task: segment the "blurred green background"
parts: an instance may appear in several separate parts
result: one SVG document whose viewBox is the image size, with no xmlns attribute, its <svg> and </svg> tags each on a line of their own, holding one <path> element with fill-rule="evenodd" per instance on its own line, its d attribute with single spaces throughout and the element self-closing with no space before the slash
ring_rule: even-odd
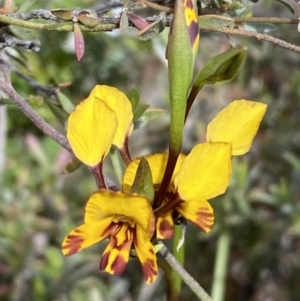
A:
<svg viewBox="0 0 300 301">
<path fill-rule="evenodd" d="M 255 39 L 228 37 L 223 34 L 202 33 L 197 65 L 198 71 L 209 58 L 226 50 L 232 45 L 244 45 L 249 48 L 245 64 L 234 81 L 205 87 L 200 93 L 192 109 L 186 126 L 184 152 L 188 153 L 195 144 L 204 141 L 207 124 L 220 110 L 233 100 L 243 98 L 268 103 L 268 110 L 249 153 L 234 160 L 234 170 L 230 187 L 225 195 L 211 201 L 216 213 L 216 222 L 211 233 L 207 234 L 189 224 L 186 239 L 186 270 L 211 293 L 217 252 L 221 261 L 220 270 L 227 268 L 225 301 L 300 301 L 300 70 L 300 55 Z M 0 151 L 4 164 L 0 164 L 0 300 L 19 301 L 43 300 L 47 301 L 158 300 L 165 300 L 166 285 L 162 270 L 157 281 L 151 286 L 144 284 L 139 263 L 134 259 L 130 261 L 123 276 L 115 277 L 98 271 L 101 252 L 105 246 L 105 242 L 65 259 L 60 249 L 63 238 L 72 229 L 82 223 L 84 205 L 89 196 L 97 188 L 92 175 L 83 166 L 71 174 L 61 174 L 68 159 L 68 153 L 49 138 L 44 136 L 14 105 L 5 105 L 6 120 L 2 114 L 0 122 L 0 144 L 6 152 Z M 42 45 L 39 53 L 7 48 L 6 56 L 19 71 L 45 86 L 62 85 L 61 92 L 76 104 L 86 97 L 95 84 L 106 84 L 115 86 L 125 92 L 134 86 L 139 90 L 142 102 L 149 104 L 153 108 L 169 109 L 167 67 L 165 59 L 165 49 L 168 30 L 151 41 L 145 42 L 137 40 L 135 28 L 122 33 L 117 30 L 111 33 L 84 34 L 86 50 L 82 60 L 77 62 L 73 44 L 73 35 L 69 33 L 36 32 L 15 28 L 15 33 L 27 40 L 34 40 Z M 163 117 L 134 132 L 130 144 L 132 156 L 163 151 L 167 150 L 169 114 L 167 110 Z M 17 74 L 13 73 L 13 85 L 48 122 L 61 132 L 66 131 L 46 105 L 52 98 L 43 93 L 39 93 Z M 37 8 L 84 8 L 97 4 L 92 1 L 22 1 L 17 2 L 20 11 L 28 11 Z M 293 16 L 287 8 L 271 0 L 261 1 L 252 7 L 256 16 Z M 300 45 L 300 36 L 295 25 L 282 25 L 274 35 Z M 197 300 L 185 285 L 182 292 L 182 300 Z M 111 162 L 107 159 L 106 166 L 108 174 L 113 177 Z"/>
</svg>

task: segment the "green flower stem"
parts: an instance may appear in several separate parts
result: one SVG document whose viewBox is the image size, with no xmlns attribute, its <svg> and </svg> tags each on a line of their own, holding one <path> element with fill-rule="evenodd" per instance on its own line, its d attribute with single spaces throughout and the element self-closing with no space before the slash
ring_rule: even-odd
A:
<svg viewBox="0 0 300 301">
<path fill-rule="evenodd" d="M 223 301 L 225 296 L 226 277 L 227 273 L 228 266 L 228 262 L 230 251 L 231 239 L 229 231 L 226 228 L 221 234 L 218 240 L 216 258 L 215 264 L 213 281 L 212 290 L 212 297 L 214 301 Z"/>
<path fill-rule="evenodd" d="M 182 287 L 182 279 L 180 275 L 174 270 L 172 268 L 170 283 L 171 287 L 170 291 L 170 295 L 168 299 L 168 301 L 173 301 L 180 300 L 180 296 Z M 173 253 L 175 258 L 181 266 L 184 266 L 185 251 L 185 247 L 184 243 L 178 251 L 177 247 L 182 235 L 181 226 L 175 226 L 175 230 L 173 242 Z"/>
<path fill-rule="evenodd" d="M 70 32 L 73 31 L 73 22 L 63 23 L 47 24 L 43 23 L 39 23 L 22 20 L 16 18 L 10 17 L 3 15 L 0 14 L 0 22 L 11 25 L 14 25 L 27 28 L 30 29 L 37 30 L 58 31 L 66 31 Z M 118 25 L 112 24 L 99 24 L 93 28 L 89 28 L 83 25 L 79 25 L 81 31 L 84 32 L 92 32 L 107 31 L 115 29 L 119 26 Z"/>
</svg>

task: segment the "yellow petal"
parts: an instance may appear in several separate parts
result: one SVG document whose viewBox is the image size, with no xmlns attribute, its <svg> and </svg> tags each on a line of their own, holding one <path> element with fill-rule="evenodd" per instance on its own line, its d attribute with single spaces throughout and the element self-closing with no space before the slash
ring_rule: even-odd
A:
<svg viewBox="0 0 300 301">
<path fill-rule="evenodd" d="M 148 162 L 151 170 L 153 182 L 154 185 L 160 184 L 165 170 L 168 158 L 168 153 L 160 153 L 152 155 L 145 156 Z M 131 187 L 134 181 L 138 166 L 141 159 L 138 158 L 133 161 L 129 165 L 126 170 L 123 179 L 123 191 L 129 192 L 131 191 Z M 171 182 L 172 183 L 174 177 L 178 172 L 185 157 L 185 154 L 180 154 L 175 168 Z"/>
<path fill-rule="evenodd" d="M 117 130 L 118 123 L 116 114 L 102 101 L 90 95 L 89 97 L 80 103 L 70 115 L 68 120 L 67 137 L 74 153 L 78 159 L 87 165 L 94 167 L 106 156 L 111 146 Z"/>
<path fill-rule="evenodd" d="M 146 283 L 152 283 L 157 277 L 158 272 L 156 256 L 154 250 L 154 248 L 148 237 L 147 233 L 144 232 L 142 228 L 137 225 L 136 230 L 136 234 L 134 238 L 134 243 L 136 251 L 137 254 L 141 264 L 144 277 L 146 281 Z"/>
<path fill-rule="evenodd" d="M 139 195 L 105 190 L 100 190 L 92 195 L 88 201 L 85 211 L 85 223 L 91 224 L 98 221 L 108 217 L 123 216 L 138 223 L 150 236 L 153 234 L 154 228 L 154 216 L 152 208 L 147 199 Z"/>
<path fill-rule="evenodd" d="M 214 220 L 213 210 L 210 204 L 205 200 L 193 200 L 195 201 L 183 202 L 176 207 L 176 209 L 180 214 L 193 223 L 204 230 L 205 232 L 209 232 L 210 231 L 213 224 Z"/>
<path fill-rule="evenodd" d="M 133 129 L 133 121 L 132 123 L 133 117 L 132 106 L 129 100 L 125 94 L 116 88 L 108 86 L 102 85 L 98 85 L 91 91 L 91 95 L 92 95 L 104 101 L 110 109 L 111 109 L 116 113 L 118 122 L 118 126 L 116 134 L 112 143 L 120 149 L 123 147 L 124 143 L 125 137 L 130 135 Z"/>
<path fill-rule="evenodd" d="M 118 229 L 110 238 L 109 242 L 101 258 L 100 266 L 100 270 L 105 271 L 113 275 L 121 275 L 123 272 L 129 259 L 129 253 L 132 245 L 133 239 L 133 233 L 131 228 L 126 223 L 120 227 Z"/>
<path fill-rule="evenodd" d="M 229 184 L 231 171 L 231 145 L 227 143 L 204 143 L 196 145 L 185 159 L 178 174 L 175 178 L 175 185 L 181 198 L 186 201 L 198 199 L 210 199 L 220 194 L 224 193 Z"/>
<path fill-rule="evenodd" d="M 207 142 L 225 142 L 232 143 L 232 151 L 233 155 L 241 155 L 245 153 L 249 150 L 260 123 L 266 111 L 267 106 L 262 103 L 244 100 L 235 100 L 217 115 L 208 126 L 207 131 Z"/>
<path fill-rule="evenodd" d="M 62 246 L 62 250 L 63 254 L 68 256 L 78 252 L 85 248 L 89 247 L 94 244 L 102 240 L 108 236 L 114 229 L 114 225 L 111 225 L 112 220 L 111 218 L 107 218 L 100 221 L 96 222 L 92 224 L 84 224 L 70 232 L 68 236 L 64 240 Z"/>
<path fill-rule="evenodd" d="M 174 222 L 171 214 L 167 214 L 167 215 L 159 217 L 158 217 L 156 225 L 156 237 L 159 239 L 169 239 L 173 237 L 174 233 Z"/>
</svg>

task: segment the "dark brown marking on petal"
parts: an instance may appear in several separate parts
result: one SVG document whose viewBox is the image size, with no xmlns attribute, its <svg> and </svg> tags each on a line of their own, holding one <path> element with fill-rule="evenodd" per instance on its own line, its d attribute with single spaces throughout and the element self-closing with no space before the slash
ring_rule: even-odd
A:
<svg viewBox="0 0 300 301">
<path fill-rule="evenodd" d="M 111 268 L 114 272 L 114 275 L 121 275 L 123 272 L 125 268 L 127 263 L 121 255 L 117 255 L 111 266 Z"/>
<path fill-rule="evenodd" d="M 156 264 L 155 264 L 154 260 L 150 259 L 148 259 L 143 263 L 142 264 L 142 269 L 144 277 L 148 283 L 150 283 L 154 281 L 157 276 L 158 271 L 157 270 Z"/>
<path fill-rule="evenodd" d="M 109 259 L 110 252 L 107 252 L 103 254 L 100 261 L 99 269 L 102 271 L 104 271 L 108 263 L 108 259 Z"/>
<path fill-rule="evenodd" d="M 84 238 L 81 236 L 72 234 L 67 236 L 65 244 L 62 247 L 63 250 L 68 249 L 66 250 L 70 250 L 66 253 L 66 256 L 69 256 L 76 253 L 81 250 L 82 243 L 84 242 Z M 80 231 L 77 231 L 77 233 L 80 233 Z"/>
<path fill-rule="evenodd" d="M 193 2 L 190 0 L 185 0 L 184 3 L 185 8 L 193 9 Z"/>
<path fill-rule="evenodd" d="M 99 235 L 106 237 L 110 235 L 111 234 L 116 231 L 116 230 L 119 226 L 118 224 L 112 223 L 107 227 L 107 228 L 103 230 L 103 232 Z"/>
<path fill-rule="evenodd" d="M 205 231 L 208 232 L 211 228 L 213 224 L 214 220 L 214 216 L 213 213 L 206 209 L 208 208 L 205 207 L 201 207 L 203 208 L 199 208 L 199 209 L 196 214 L 197 214 L 197 219 L 196 224 L 200 227 Z"/>
<path fill-rule="evenodd" d="M 163 221 L 159 224 L 159 228 L 158 230 L 160 234 L 160 237 L 164 239 L 170 239 L 174 234 L 174 228 L 172 224 L 171 225 L 167 219 L 163 219 Z"/>
<path fill-rule="evenodd" d="M 188 26 L 188 30 L 190 38 L 191 45 L 193 46 L 194 43 L 198 36 L 199 32 L 199 26 L 197 22 L 196 21 L 192 21 L 190 25 Z"/>
</svg>

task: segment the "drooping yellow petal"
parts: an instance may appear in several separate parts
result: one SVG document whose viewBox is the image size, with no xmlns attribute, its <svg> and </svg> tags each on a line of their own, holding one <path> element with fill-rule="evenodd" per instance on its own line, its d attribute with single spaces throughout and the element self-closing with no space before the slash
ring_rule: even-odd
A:
<svg viewBox="0 0 300 301">
<path fill-rule="evenodd" d="M 133 231 L 128 224 L 124 224 L 119 227 L 117 231 L 111 236 L 108 244 L 101 258 L 100 266 L 100 270 L 105 271 L 113 275 L 121 275 L 123 272 L 129 259 L 129 253 L 132 245 L 133 239 Z"/>
<path fill-rule="evenodd" d="M 229 184 L 231 171 L 231 145 L 227 143 L 204 143 L 196 145 L 185 159 L 177 175 L 174 180 L 179 194 L 181 198 L 186 201 L 198 199 L 210 199 L 225 192 L 225 191 Z"/>
<path fill-rule="evenodd" d="M 210 204 L 205 200 L 204 200 L 198 199 L 200 200 L 189 201 L 180 203 L 176 208 L 180 214 L 186 218 L 188 220 L 195 224 L 206 232 L 210 231 L 213 224 L 214 220 L 213 210 Z"/>
<path fill-rule="evenodd" d="M 131 194 L 119 192 L 110 191 L 106 190 L 100 190 L 93 194 L 88 201 L 85 212 L 85 223 L 93 223 L 108 217 L 117 218 L 118 216 L 122 216 L 129 219 L 127 220 L 132 220 L 137 223 L 151 236 L 154 230 L 154 215 L 151 206 L 146 198 L 136 194 Z"/>
<path fill-rule="evenodd" d="M 132 106 L 129 100 L 125 94 L 116 88 L 104 85 L 98 85 L 91 91 L 91 95 L 104 101 L 110 109 L 111 109 L 116 113 L 118 122 L 118 126 L 116 134 L 112 143 L 120 149 L 123 147 L 124 143 L 125 137 L 130 135 L 133 129 L 133 117 Z"/>
<path fill-rule="evenodd" d="M 93 167 L 97 165 L 107 154 L 111 146 L 116 133 L 118 124 L 117 117 L 114 111 L 109 108 L 104 102 L 90 95 L 89 97 L 77 105 L 74 112 L 71 113 L 68 120 L 67 137 L 74 153 L 78 159 L 87 165 Z"/>
<path fill-rule="evenodd" d="M 168 153 L 160 153 L 152 155 L 145 156 L 148 162 L 151 170 L 153 182 L 154 185 L 160 184 L 165 170 L 168 158 Z M 134 181 L 138 166 L 141 158 L 137 158 L 129 164 L 125 172 L 123 179 L 123 191 L 129 192 L 131 191 L 131 187 Z M 175 168 L 171 182 L 171 185 L 174 177 L 178 172 L 185 157 L 185 154 L 180 154 Z"/>
<path fill-rule="evenodd" d="M 156 224 L 156 237 L 159 239 L 169 239 L 173 237 L 174 233 L 174 222 L 171 214 L 167 214 L 167 215 L 159 217 L 158 218 Z"/>
<path fill-rule="evenodd" d="M 70 232 L 68 236 L 64 240 L 62 246 L 62 250 L 63 254 L 68 256 L 78 252 L 85 248 L 89 247 L 94 244 L 102 240 L 108 236 L 114 230 L 114 226 L 111 225 L 112 219 L 110 218 L 106 218 L 92 224 L 84 224 Z"/>
<path fill-rule="evenodd" d="M 152 283 L 157 277 L 158 272 L 156 256 L 154 250 L 154 248 L 152 244 L 149 239 L 148 235 L 144 231 L 139 225 L 137 225 L 134 240 L 135 249 L 141 264 L 144 277 L 146 281 L 146 283 Z"/>
<path fill-rule="evenodd" d="M 249 150 L 260 123 L 266 111 L 267 106 L 262 103 L 244 100 L 235 100 L 218 114 L 209 124 L 207 130 L 207 142 L 225 142 L 232 143 L 232 155 L 241 155 L 245 153 Z"/>
</svg>

